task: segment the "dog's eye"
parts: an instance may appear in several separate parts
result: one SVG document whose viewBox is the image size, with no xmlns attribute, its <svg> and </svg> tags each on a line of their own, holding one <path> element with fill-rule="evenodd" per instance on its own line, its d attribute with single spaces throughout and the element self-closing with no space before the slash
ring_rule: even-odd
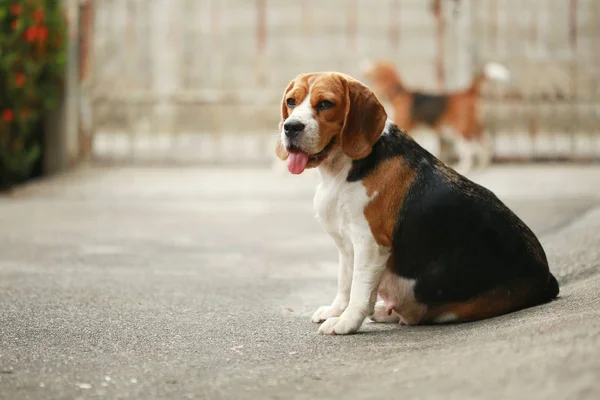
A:
<svg viewBox="0 0 600 400">
<path fill-rule="evenodd" d="M 335 106 L 335 104 L 330 101 L 326 100 L 322 100 L 324 101 L 319 102 L 316 107 L 317 110 L 320 111 L 329 109 Z"/>
<path fill-rule="evenodd" d="M 286 101 L 286 102 L 289 108 L 290 107 L 294 107 L 296 104 L 296 100 L 293 98 L 288 98 Z"/>
</svg>

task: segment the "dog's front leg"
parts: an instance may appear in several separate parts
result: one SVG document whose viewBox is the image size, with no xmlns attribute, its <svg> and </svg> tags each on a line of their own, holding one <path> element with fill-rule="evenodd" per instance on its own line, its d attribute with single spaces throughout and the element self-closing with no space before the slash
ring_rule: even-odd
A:
<svg viewBox="0 0 600 400">
<path fill-rule="evenodd" d="M 348 334 L 355 333 L 360 327 L 366 317 L 372 315 L 377 297 L 377 291 L 382 274 L 385 268 L 385 264 L 389 255 L 389 250 L 377 245 L 373 238 L 365 235 L 358 240 L 352 242 L 356 243 L 354 249 L 354 267 L 351 287 L 350 298 L 348 306 L 340 316 L 327 319 L 319 328 L 319 333 L 326 334 Z"/>
<path fill-rule="evenodd" d="M 312 315 L 312 321 L 316 323 L 320 323 L 332 317 L 339 317 L 347 307 L 350 299 L 351 286 L 352 282 L 353 256 L 353 251 L 351 243 L 344 243 L 342 237 L 336 234 L 332 234 L 339 252 L 338 282 L 337 289 L 337 295 L 330 306 L 322 306 Z"/>
</svg>

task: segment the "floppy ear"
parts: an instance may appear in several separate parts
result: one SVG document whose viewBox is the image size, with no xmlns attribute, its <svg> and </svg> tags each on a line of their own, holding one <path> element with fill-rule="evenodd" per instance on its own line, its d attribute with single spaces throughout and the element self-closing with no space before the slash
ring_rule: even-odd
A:
<svg viewBox="0 0 600 400">
<path fill-rule="evenodd" d="M 289 156 L 289 154 L 283 145 L 282 141 L 281 140 L 280 133 L 276 143 L 275 152 L 278 158 L 282 160 L 286 160 Z M 280 125 L 281 127 L 281 122 Z"/>
<path fill-rule="evenodd" d="M 286 96 L 289 91 L 295 85 L 293 80 L 288 86 L 284 92 L 281 104 L 281 120 L 279 124 L 279 128 L 278 137 L 275 150 L 276 155 L 282 160 L 286 160 L 290 154 L 286 150 L 281 140 L 281 133 L 284 121 L 289 117 L 288 108 L 286 102 Z"/>
<path fill-rule="evenodd" d="M 345 87 L 346 104 L 345 119 L 341 134 L 341 146 L 344 153 L 353 159 L 361 159 L 367 156 L 371 153 L 373 145 L 382 133 L 384 129 L 387 118 L 386 111 L 373 92 L 367 87 L 358 81 L 351 78 L 341 77 Z"/>
</svg>

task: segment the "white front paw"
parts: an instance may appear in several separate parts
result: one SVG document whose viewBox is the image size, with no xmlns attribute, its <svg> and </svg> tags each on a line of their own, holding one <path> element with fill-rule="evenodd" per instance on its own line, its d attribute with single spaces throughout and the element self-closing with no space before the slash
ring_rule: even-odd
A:
<svg viewBox="0 0 600 400">
<path fill-rule="evenodd" d="M 318 309 L 313 315 L 311 319 L 313 323 L 319 323 L 327 320 L 333 317 L 339 317 L 344 310 L 343 308 L 335 305 L 330 306 L 323 306 Z"/>
<path fill-rule="evenodd" d="M 342 335 L 351 334 L 356 332 L 360 327 L 364 319 L 353 319 L 341 317 L 333 317 L 326 320 L 319 328 L 318 332 L 319 334 Z"/>
</svg>

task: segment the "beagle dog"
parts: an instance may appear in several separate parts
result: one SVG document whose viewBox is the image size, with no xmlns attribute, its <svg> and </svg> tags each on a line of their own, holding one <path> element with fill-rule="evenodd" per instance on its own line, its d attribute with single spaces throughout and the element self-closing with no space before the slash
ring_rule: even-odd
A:
<svg viewBox="0 0 600 400">
<path fill-rule="evenodd" d="M 506 67 L 498 63 L 492 62 L 487 63 L 476 75 L 468 88 L 464 90 L 438 94 L 417 91 L 408 89 L 403 83 L 393 64 L 385 61 L 375 62 L 364 61 L 361 65 L 361 70 L 367 81 L 372 82 L 377 93 L 385 99 L 390 102 L 394 114 L 392 120 L 400 127 L 409 133 L 416 127 L 424 125 L 436 131 L 438 135 L 450 141 L 454 146 L 459 158 L 459 162 L 455 169 L 463 174 L 470 171 L 477 161 L 480 167 L 486 167 L 491 160 L 492 153 L 491 142 L 484 131 L 482 122 L 478 112 L 478 104 L 481 97 L 480 88 L 485 79 L 490 79 L 507 82 L 510 78 L 510 73 Z"/>
<path fill-rule="evenodd" d="M 339 252 L 338 291 L 331 305 L 319 308 L 311 318 L 314 323 L 322 322 L 318 332 L 325 334 L 350 334 L 356 332 L 367 316 L 377 322 L 395 322 L 409 325 L 469 321 L 492 317 L 549 301 L 559 294 L 558 282 L 550 272 L 544 250 L 530 229 L 490 191 L 455 172 L 419 145 L 388 119 L 384 108 L 370 89 L 350 76 L 333 72 L 301 74 L 286 87 L 281 107 L 282 118 L 276 152 L 292 174 L 300 174 L 308 168 L 317 168 L 321 178 L 314 200 L 317 218 L 333 239 Z M 377 302 L 378 293 L 383 301 Z"/>
</svg>

